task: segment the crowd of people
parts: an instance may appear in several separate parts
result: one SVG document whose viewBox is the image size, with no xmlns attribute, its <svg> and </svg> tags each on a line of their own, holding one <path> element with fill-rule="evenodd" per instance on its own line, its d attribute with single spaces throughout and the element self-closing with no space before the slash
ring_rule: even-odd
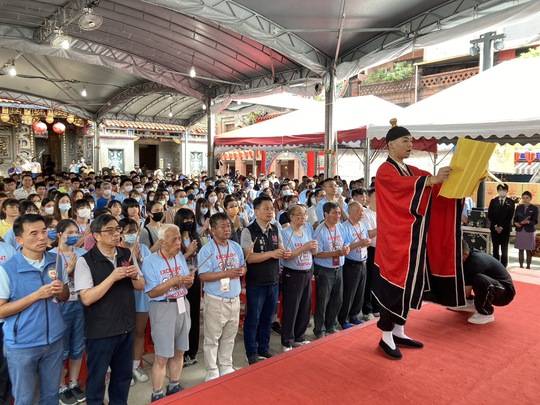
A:
<svg viewBox="0 0 540 405">
<path fill-rule="evenodd" d="M 362 179 L 348 183 L 339 178 L 305 177 L 300 180 L 278 179 L 274 174 L 244 177 L 238 175 L 187 177 L 168 172 L 164 175 L 147 174 L 138 169 L 124 175 L 67 172 L 47 175 L 29 172 L 14 173 L 0 181 L 0 317 L 3 321 L 2 336 L 5 358 L 0 353 L 0 404 L 12 394 L 18 405 L 39 404 L 102 404 L 107 394 L 110 404 L 126 404 L 131 385 L 152 380 L 151 402 L 182 390 L 182 367 L 197 362 L 200 337 L 207 381 L 234 372 L 233 351 L 240 322 L 240 296 L 245 286 L 246 302 L 243 336 L 245 352 L 249 365 L 273 357 L 269 347 L 272 328 L 276 329 L 278 298 L 282 309 L 278 327 L 283 352 L 308 344 L 307 333 L 313 312 L 313 333 L 318 339 L 378 317 L 379 307 L 370 290 L 377 267 L 374 263 L 377 233 L 375 178 L 368 185 Z M 149 322 L 155 357 L 148 377 L 142 366 L 146 328 Z M 88 375 L 84 391 L 78 383 L 84 353 L 87 359 Z M 312 308 L 312 280 L 316 281 L 316 307 Z"/>
</svg>

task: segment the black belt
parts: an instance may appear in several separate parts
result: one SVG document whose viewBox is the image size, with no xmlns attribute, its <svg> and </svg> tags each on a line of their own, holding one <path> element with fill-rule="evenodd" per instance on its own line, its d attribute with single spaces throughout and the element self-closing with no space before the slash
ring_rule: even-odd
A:
<svg viewBox="0 0 540 405">
<path fill-rule="evenodd" d="M 331 270 L 336 271 L 340 269 L 341 269 L 342 266 L 336 267 L 324 267 L 326 266 L 314 265 L 322 269 L 327 270 Z"/>
<path fill-rule="evenodd" d="M 175 298 L 167 298 L 162 300 L 156 301 L 154 302 L 177 302 L 177 299 Z"/>
<path fill-rule="evenodd" d="M 312 270 L 311 268 L 306 270 L 302 270 L 294 269 L 287 267 L 283 267 L 284 270 L 290 272 L 307 273 L 308 273 Z"/>
<path fill-rule="evenodd" d="M 352 263 L 353 264 L 359 264 L 367 262 L 365 261 L 367 260 L 360 261 L 352 260 L 354 259 L 345 258 L 346 263 L 347 261 Z"/>
</svg>

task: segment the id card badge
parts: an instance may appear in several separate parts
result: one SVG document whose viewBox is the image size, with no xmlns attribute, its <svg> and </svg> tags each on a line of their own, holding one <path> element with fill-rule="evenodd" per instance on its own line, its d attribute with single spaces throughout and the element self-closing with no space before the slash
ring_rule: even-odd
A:
<svg viewBox="0 0 540 405">
<path fill-rule="evenodd" d="M 340 265 L 340 257 L 338 256 L 334 256 L 332 259 L 332 265 L 335 267 L 339 267 Z"/>
<path fill-rule="evenodd" d="M 223 278 L 221 279 L 220 280 L 220 291 L 223 292 L 229 292 L 230 290 L 230 278 Z"/>
<path fill-rule="evenodd" d="M 178 297 L 176 303 L 177 303 L 178 311 L 179 314 L 182 314 L 186 312 L 186 308 L 185 304 L 184 297 Z"/>
</svg>

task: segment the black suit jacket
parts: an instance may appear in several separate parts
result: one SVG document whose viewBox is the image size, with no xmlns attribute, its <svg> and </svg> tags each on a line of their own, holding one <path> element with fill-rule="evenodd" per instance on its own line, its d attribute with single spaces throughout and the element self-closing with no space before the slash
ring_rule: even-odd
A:
<svg viewBox="0 0 540 405">
<path fill-rule="evenodd" d="M 507 197 L 505 199 L 503 204 L 501 204 L 499 197 L 491 199 L 488 210 L 488 218 L 490 222 L 490 228 L 492 233 L 496 233 L 495 226 L 500 226 L 504 228 L 501 234 L 509 234 L 511 231 L 514 212 L 515 204 L 513 200 Z"/>
</svg>

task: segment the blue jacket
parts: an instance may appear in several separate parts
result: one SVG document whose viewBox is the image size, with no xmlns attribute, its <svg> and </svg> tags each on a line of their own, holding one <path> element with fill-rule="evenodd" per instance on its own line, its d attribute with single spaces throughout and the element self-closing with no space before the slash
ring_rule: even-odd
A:
<svg viewBox="0 0 540 405">
<path fill-rule="evenodd" d="M 4 344 L 7 349 L 15 349 L 28 348 L 52 344 L 63 337 L 65 327 L 59 303 L 50 298 L 39 300 L 22 311 L 6 318 L 3 326 L 4 336 Z M 29 264 L 19 251 L 15 256 L 2 265 L 9 277 L 10 289 L 10 296 L 9 301 L 16 301 L 36 291 L 42 286 L 52 281 L 48 275 L 48 269 L 56 264 L 56 255 L 48 252 L 45 253 L 45 268 L 42 272 Z"/>
</svg>

